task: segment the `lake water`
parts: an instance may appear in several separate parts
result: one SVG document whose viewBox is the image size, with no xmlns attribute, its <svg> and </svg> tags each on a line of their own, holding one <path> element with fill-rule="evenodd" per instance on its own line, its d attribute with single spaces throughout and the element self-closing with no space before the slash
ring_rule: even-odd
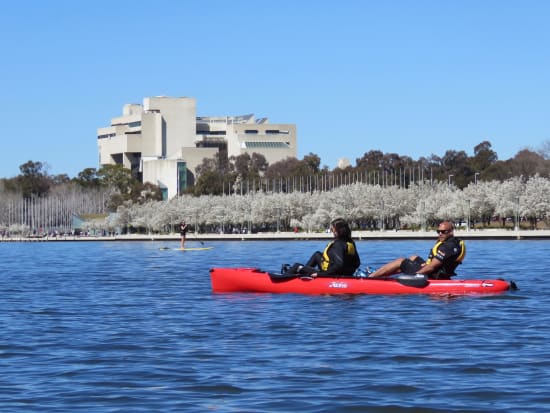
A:
<svg viewBox="0 0 550 413">
<path fill-rule="evenodd" d="M 468 255 L 460 269 L 461 278 L 512 278 L 521 289 L 501 296 L 445 298 L 425 296 L 314 296 L 258 294 L 212 294 L 208 268 L 216 266 L 254 266 L 277 271 L 283 263 L 307 260 L 312 251 L 325 247 L 323 241 L 248 241 L 204 242 L 213 250 L 188 252 L 159 250 L 162 245 L 178 246 L 178 242 L 60 242 L 0 243 L 0 373 L 0 412 L 445 412 L 546 412 L 550 410 L 550 301 L 547 284 L 550 276 L 550 241 L 538 240 L 505 241 L 479 240 L 468 242 Z M 399 255 L 426 254 L 433 243 L 429 241 L 357 241 L 363 264 L 377 266 Z M 187 246 L 199 246 L 198 242 L 189 240 Z"/>
</svg>

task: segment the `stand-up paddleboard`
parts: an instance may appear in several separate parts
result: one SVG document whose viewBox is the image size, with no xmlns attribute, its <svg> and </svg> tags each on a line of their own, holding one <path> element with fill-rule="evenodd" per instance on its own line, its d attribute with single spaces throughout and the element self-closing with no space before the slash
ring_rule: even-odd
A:
<svg viewBox="0 0 550 413">
<path fill-rule="evenodd" d="M 158 249 L 162 250 L 166 250 L 185 251 L 201 251 L 210 250 L 214 248 L 210 246 L 211 247 L 191 247 L 179 248 L 161 247 Z"/>
</svg>

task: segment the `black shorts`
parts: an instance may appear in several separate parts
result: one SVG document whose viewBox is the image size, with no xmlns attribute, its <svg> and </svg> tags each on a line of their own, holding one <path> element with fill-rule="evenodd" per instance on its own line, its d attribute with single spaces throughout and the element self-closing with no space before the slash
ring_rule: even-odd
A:
<svg viewBox="0 0 550 413">
<path fill-rule="evenodd" d="M 401 263 L 400 268 L 402 272 L 403 273 L 412 275 L 417 273 L 425 262 L 425 260 L 420 257 L 416 257 L 416 259 L 414 260 L 406 259 Z"/>
</svg>

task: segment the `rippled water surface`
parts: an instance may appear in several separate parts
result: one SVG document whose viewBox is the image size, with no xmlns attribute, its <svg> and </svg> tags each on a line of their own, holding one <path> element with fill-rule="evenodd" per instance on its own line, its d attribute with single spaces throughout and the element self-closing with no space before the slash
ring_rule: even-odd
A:
<svg viewBox="0 0 550 413">
<path fill-rule="evenodd" d="M 337 412 L 547 412 L 550 408 L 550 302 L 547 285 L 550 274 L 550 241 L 468 241 L 468 255 L 460 270 L 461 278 L 504 278 L 516 281 L 521 290 L 497 296 L 449 298 L 422 296 L 314 296 L 258 294 L 211 294 L 208 268 L 216 266 L 254 266 L 277 271 L 284 262 L 305 261 L 313 250 L 322 249 L 325 243 L 314 241 L 268 242 L 205 242 L 214 249 L 207 251 L 165 251 L 158 248 L 165 245 L 177 247 L 177 242 L 118 242 L 0 243 L 0 411 L 6 412 Z M 375 267 L 396 256 L 428 252 L 431 241 L 357 241 L 363 264 Z"/>
</svg>

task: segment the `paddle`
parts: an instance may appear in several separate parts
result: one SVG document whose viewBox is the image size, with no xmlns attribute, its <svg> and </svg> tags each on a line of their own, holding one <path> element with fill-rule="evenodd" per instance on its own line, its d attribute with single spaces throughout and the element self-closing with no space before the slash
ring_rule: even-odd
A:
<svg viewBox="0 0 550 413">
<path fill-rule="evenodd" d="M 204 245 L 204 242 L 198 239 L 198 235 L 197 228 L 196 225 L 194 229 L 195 239 L 200 242 L 201 245 Z"/>
<path fill-rule="evenodd" d="M 328 275 L 320 274 L 315 277 L 307 274 L 303 274 L 283 273 L 285 274 L 277 273 L 268 273 L 268 274 L 272 280 L 272 281 L 276 282 L 281 281 L 287 281 L 295 278 L 299 278 L 303 280 L 312 280 L 316 278 L 326 278 L 347 279 L 358 279 L 352 275 Z"/>
<path fill-rule="evenodd" d="M 401 284 L 407 286 L 419 288 L 423 288 L 429 284 L 428 276 L 421 274 L 408 275 L 406 274 L 400 274 L 389 278 L 395 280 Z"/>
<path fill-rule="evenodd" d="M 198 235 L 196 231 L 195 232 L 195 236 L 196 240 L 200 242 L 201 245 L 204 245 L 204 242 L 198 239 Z"/>
</svg>

